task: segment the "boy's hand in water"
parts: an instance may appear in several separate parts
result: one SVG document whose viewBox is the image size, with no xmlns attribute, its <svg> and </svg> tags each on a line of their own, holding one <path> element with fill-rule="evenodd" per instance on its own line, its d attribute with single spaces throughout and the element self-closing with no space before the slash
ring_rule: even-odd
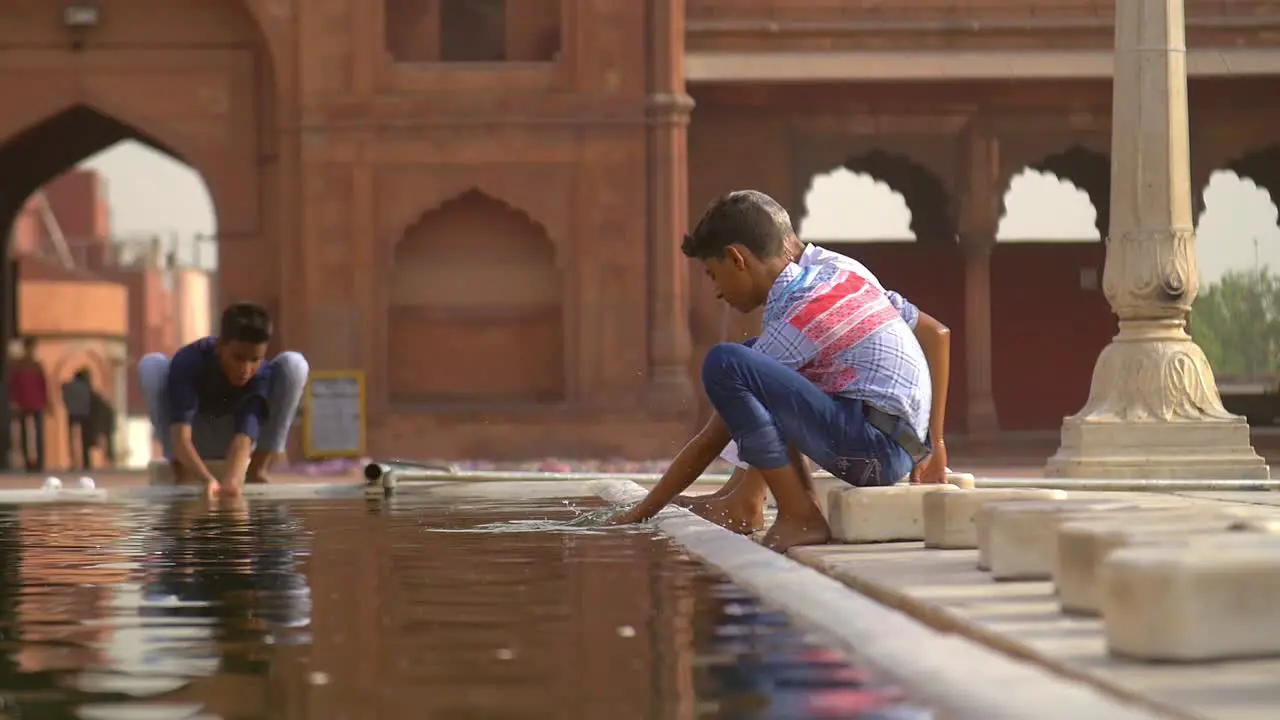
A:
<svg viewBox="0 0 1280 720">
<path fill-rule="evenodd" d="M 221 484 L 215 480 L 211 480 L 206 483 L 206 496 L 209 498 L 214 498 L 221 492 Z"/>
<path fill-rule="evenodd" d="M 619 511 L 604 521 L 601 525 L 608 526 L 620 526 L 634 524 L 643 521 L 636 512 L 634 507 L 630 507 Z"/>
</svg>

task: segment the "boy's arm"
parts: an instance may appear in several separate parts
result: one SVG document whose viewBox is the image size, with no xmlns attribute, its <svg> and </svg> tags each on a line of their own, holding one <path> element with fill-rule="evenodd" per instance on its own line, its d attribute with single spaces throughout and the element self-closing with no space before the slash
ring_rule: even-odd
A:
<svg viewBox="0 0 1280 720">
<path fill-rule="evenodd" d="M 192 474 L 210 486 L 217 482 L 196 451 L 192 441 L 191 424 L 198 407 L 196 385 L 202 362 L 200 354 L 189 347 L 178 351 L 171 360 L 167 382 L 167 393 L 171 423 L 168 429 L 175 458 L 184 471 Z"/>
<path fill-rule="evenodd" d="M 929 368 L 932 397 L 929 434 L 933 449 L 931 456 L 913 471 L 913 480 L 926 483 L 938 483 L 945 482 L 947 455 L 944 437 L 946 403 L 949 390 L 950 364 L 950 330 L 936 319 L 920 310 L 898 293 L 888 290 L 887 297 L 912 330 L 921 347 Z"/>
<path fill-rule="evenodd" d="M 658 513 L 675 497 L 690 486 L 724 450 L 731 438 L 728 428 L 714 412 L 707 424 L 679 453 L 657 484 L 639 505 L 614 519 L 612 524 L 622 525 L 645 521 Z"/>
<path fill-rule="evenodd" d="M 235 412 L 235 432 L 228 447 L 225 472 L 222 481 L 223 485 L 233 489 L 241 487 L 249 468 L 262 423 L 265 419 L 266 402 L 263 397 L 256 395 L 249 395 Z"/>
<path fill-rule="evenodd" d="M 946 402 L 949 390 L 950 360 L 950 329 L 926 313 L 918 311 L 918 321 L 913 330 L 921 346 L 929 366 L 932 394 L 932 402 L 929 433 L 935 449 L 944 443 L 944 435 Z"/>
</svg>

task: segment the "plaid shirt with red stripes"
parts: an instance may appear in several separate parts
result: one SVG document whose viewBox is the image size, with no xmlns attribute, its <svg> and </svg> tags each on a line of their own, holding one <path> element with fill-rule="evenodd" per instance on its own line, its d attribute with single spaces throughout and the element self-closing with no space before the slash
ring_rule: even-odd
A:
<svg viewBox="0 0 1280 720">
<path fill-rule="evenodd" d="M 847 266 L 830 264 L 802 267 L 793 263 L 780 274 L 770 291 L 765 305 L 762 335 L 753 347 L 792 368 L 828 394 L 858 399 L 906 422 L 922 441 L 927 436 L 932 398 L 928 364 L 912 330 L 919 318 L 919 310 L 899 294 L 885 290 Z"/>
</svg>

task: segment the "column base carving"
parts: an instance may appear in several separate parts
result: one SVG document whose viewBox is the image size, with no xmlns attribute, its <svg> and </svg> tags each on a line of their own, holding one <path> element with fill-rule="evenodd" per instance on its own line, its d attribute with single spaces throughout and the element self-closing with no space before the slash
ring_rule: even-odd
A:
<svg viewBox="0 0 1280 720">
<path fill-rule="evenodd" d="M 1047 462 L 1046 476 L 1070 478 L 1177 479 L 1267 479 L 1270 472 L 1264 460 L 1253 450 L 1247 421 L 1224 410 L 1209 364 L 1202 350 L 1186 334 L 1182 320 L 1149 320 L 1145 321 L 1121 321 L 1119 334 L 1101 353 L 1095 367 L 1089 398 L 1083 410 L 1064 420 L 1060 450 Z"/>
<path fill-rule="evenodd" d="M 1000 438 L 1000 430 L 997 410 L 993 398 L 989 396 L 982 398 L 971 398 L 966 412 L 966 437 L 972 440 L 982 440 Z"/>
<path fill-rule="evenodd" d="M 647 395 L 648 408 L 658 413 L 676 415 L 686 413 L 696 414 L 699 408 L 694 401 L 695 395 L 693 383 L 687 367 L 660 366 L 652 369 Z"/>
</svg>

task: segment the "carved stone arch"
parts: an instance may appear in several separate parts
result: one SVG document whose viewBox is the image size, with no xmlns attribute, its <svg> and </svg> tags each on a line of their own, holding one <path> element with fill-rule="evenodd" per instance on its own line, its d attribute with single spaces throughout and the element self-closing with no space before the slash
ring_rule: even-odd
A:
<svg viewBox="0 0 1280 720">
<path fill-rule="evenodd" d="M 566 252 L 562 245 L 563 229 L 558 233 L 539 217 L 527 210 L 529 206 L 508 195 L 493 191 L 490 183 L 458 183 L 438 190 L 430 195 L 425 202 L 421 203 L 415 212 L 400 214 L 391 222 L 396 229 L 391 238 L 391 253 L 393 257 L 396 249 L 404 240 L 411 229 L 428 217 L 449 205 L 471 198 L 481 198 L 498 204 L 504 209 L 518 214 L 546 235 L 553 249 L 557 266 L 562 272 L 566 270 Z M 539 197 L 538 193 L 520 193 L 532 199 Z"/>
<path fill-rule="evenodd" d="M 1268 193 L 1273 204 L 1280 209 L 1280 142 L 1275 142 L 1243 154 L 1226 165 L 1225 169 L 1235 172 L 1241 179 L 1249 181 Z"/>
<path fill-rule="evenodd" d="M 223 207 L 228 194 L 242 191 L 226 171 L 219 148 L 211 147 L 160 118 L 151 117 L 125 102 L 95 92 L 87 102 L 34 103 L 15 113 L 2 115 L 7 119 L 15 119 L 16 130 L 6 136 L 0 147 L 0 158 L 13 157 L 46 150 L 52 143 L 61 148 L 61 152 L 45 155 L 47 167 L 38 162 L 4 162 L 10 167 L 22 168 L 9 174 L 14 197 L 20 201 L 81 160 L 121 140 L 134 139 L 184 163 L 200 173 L 215 209 Z M 102 136 L 110 141 L 97 141 L 91 134 L 78 131 L 93 126 L 103 129 Z"/>
<path fill-rule="evenodd" d="M 1096 149 L 1074 143 L 1066 149 L 1048 154 L 1034 161 L 1019 166 L 1019 170 L 1023 167 L 1040 172 L 1053 174 L 1061 180 L 1070 183 L 1087 194 L 1096 212 L 1095 224 L 1102 239 L 1108 236 L 1110 213 L 1110 158 Z M 1002 200 L 1001 214 L 1005 211 Z"/>
<path fill-rule="evenodd" d="M 62 384 L 68 382 L 79 369 L 83 367 L 89 370 L 93 386 L 100 389 L 106 387 L 106 383 L 113 379 L 109 376 L 110 364 L 109 359 L 99 351 L 93 343 L 77 343 L 65 349 L 53 364 L 48 379 L 51 393 L 57 397 Z"/>
<path fill-rule="evenodd" d="M 954 242 L 956 238 L 957 224 L 951 208 L 950 194 L 942 180 L 930 169 L 908 156 L 877 150 L 873 150 L 867 153 L 849 158 L 843 166 L 856 173 L 864 173 L 887 185 L 902 194 L 912 215 L 910 226 L 918 241 L 931 242 Z"/>
<path fill-rule="evenodd" d="M 420 193 L 393 193 L 387 226 L 388 248 L 394 248 L 408 230 L 429 214 L 470 192 L 480 193 L 523 215 L 545 232 L 556 250 L 556 261 L 563 271 L 572 249 L 567 213 L 539 213 L 531 209 L 546 206 L 546 188 L 527 176 L 506 178 L 464 179 L 436 185 L 424 194 Z"/>
<path fill-rule="evenodd" d="M 418 358 L 419 362 L 390 364 L 389 395 L 397 403 L 422 403 L 439 408 L 543 404 L 564 401 L 567 387 L 565 269 L 561 254 L 544 226 L 518 206 L 471 186 L 443 202 L 433 202 L 391 247 L 387 297 L 387 356 Z"/>
<path fill-rule="evenodd" d="M 905 136 L 895 135 L 887 128 L 871 128 L 866 132 L 832 128 L 817 122 L 812 129 L 803 124 L 793 139 L 793 191 L 789 206 L 794 222 L 804 216 L 806 195 L 815 176 L 841 167 L 870 176 L 902 195 L 912 215 L 911 227 L 918 241 L 955 243 L 957 221 L 954 197 L 958 170 L 954 135 L 943 132 Z"/>
</svg>

